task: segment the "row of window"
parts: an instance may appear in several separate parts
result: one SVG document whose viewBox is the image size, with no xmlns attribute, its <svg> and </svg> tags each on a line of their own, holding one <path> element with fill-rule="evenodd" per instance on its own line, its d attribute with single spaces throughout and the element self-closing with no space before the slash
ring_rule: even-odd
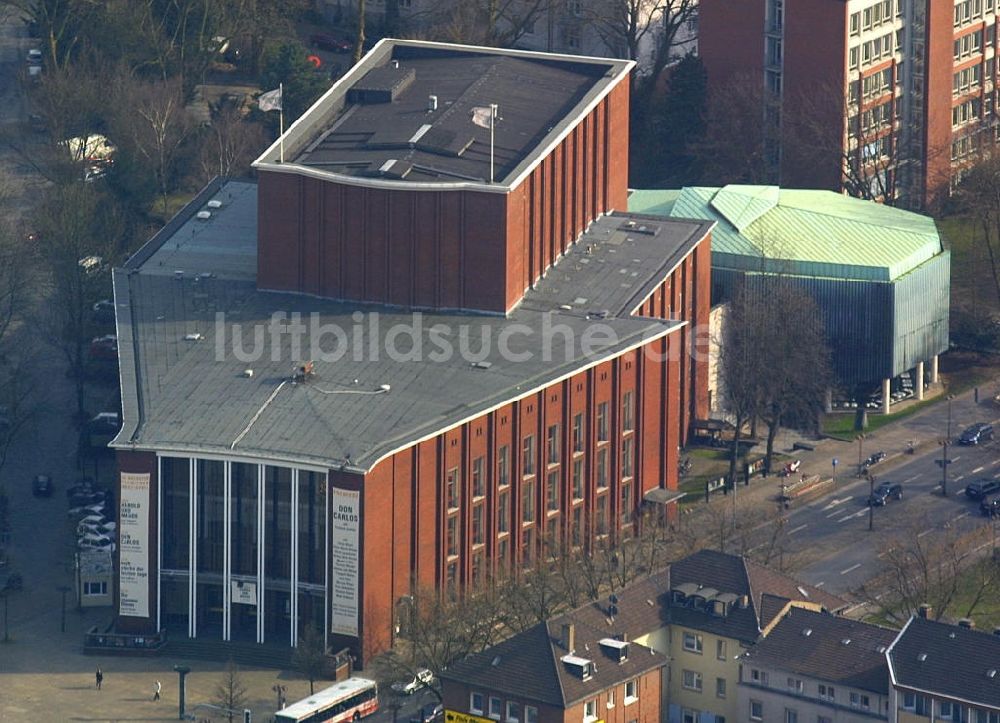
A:
<svg viewBox="0 0 1000 723">
<path fill-rule="evenodd" d="M 869 695 L 855 691 L 850 691 L 847 702 L 853 708 L 865 711 L 872 711 L 872 701 Z M 811 691 L 806 690 L 805 682 L 801 679 L 788 676 L 786 682 L 787 691 L 797 695 L 811 695 Z M 754 668 L 750 670 L 749 681 L 756 685 L 766 687 L 777 687 L 769 685 L 769 675 L 767 671 Z M 825 684 L 819 684 L 816 693 L 819 699 L 829 702 L 837 702 L 836 687 Z M 753 718 L 753 707 L 751 703 L 751 718 Z"/>
<path fill-rule="evenodd" d="M 933 720 L 953 721 L 965 723 L 1000 723 L 1000 712 L 994 712 L 963 706 L 947 701 L 936 701 L 919 694 L 903 692 L 902 710 L 910 711 L 922 716 L 933 716 Z"/>
<path fill-rule="evenodd" d="M 963 0 L 957 2 L 954 8 L 954 25 L 956 28 L 971 22 L 981 20 L 984 14 L 993 12 L 995 7 L 995 0 Z"/>
<path fill-rule="evenodd" d="M 863 30 L 867 31 L 877 27 L 902 15 L 902 0 L 881 0 L 875 4 L 851 14 L 849 20 L 850 35 L 855 36 L 859 35 Z"/>
<path fill-rule="evenodd" d="M 682 643 L 683 649 L 688 652 L 699 654 L 703 654 L 703 637 L 701 634 L 683 631 Z M 727 653 L 727 645 L 725 640 L 716 640 L 716 659 L 720 661 L 725 661 Z"/>
<path fill-rule="evenodd" d="M 981 80 L 981 66 L 977 64 L 957 72 L 953 76 L 953 95 L 961 95 L 969 92 L 979 87 Z"/>
<path fill-rule="evenodd" d="M 83 596 L 102 596 L 107 595 L 108 590 L 106 581 L 100 582 L 83 582 Z"/>
<path fill-rule="evenodd" d="M 859 56 L 860 63 L 866 65 L 879 62 L 901 51 L 902 45 L 902 31 L 891 32 L 867 41 L 857 46 L 849 48 L 849 66 L 853 71 L 859 67 Z"/>
<path fill-rule="evenodd" d="M 469 708 L 470 713 L 506 723 L 538 723 L 538 711 L 536 707 L 509 700 L 505 701 L 499 697 L 474 691 L 470 693 Z M 622 688 L 624 706 L 629 706 L 639 700 L 639 684 L 638 677 L 625 682 Z M 598 714 L 598 699 L 594 698 L 584 702 L 583 723 L 591 723 L 605 716 Z M 610 688 L 605 693 L 607 711 L 615 708 L 617 688 Z"/>
<path fill-rule="evenodd" d="M 952 128 L 961 126 L 973 121 L 979 120 L 983 106 L 980 98 L 972 98 L 953 107 L 952 112 Z"/>
<path fill-rule="evenodd" d="M 702 679 L 702 674 L 701 672 L 684 669 L 682 672 L 682 684 L 685 689 L 699 693 L 703 692 Z M 727 694 L 727 682 L 725 678 L 716 677 L 715 694 L 718 699 L 725 699 Z"/>
<path fill-rule="evenodd" d="M 982 51 L 983 43 L 983 33 L 981 29 L 977 31 L 965 34 L 960 38 L 954 40 L 953 49 L 953 54 L 954 60 L 959 61 L 967 58 Z"/>
</svg>

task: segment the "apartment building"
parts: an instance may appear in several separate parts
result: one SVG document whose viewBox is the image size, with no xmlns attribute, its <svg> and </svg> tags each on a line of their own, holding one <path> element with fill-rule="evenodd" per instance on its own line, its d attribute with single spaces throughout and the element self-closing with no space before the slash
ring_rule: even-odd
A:
<svg viewBox="0 0 1000 723">
<path fill-rule="evenodd" d="M 703 0 L 700 7 L 699 51 L 714 86 L 746 76 L 760 83 L 766 121 L 776 127 L 778 141 L 768 150 L 775 181 L 787 186 L 828 188 L 914 208 L 924 208 L 947 194 L 961 176 L 962 169 L 981 151 L 993 147 L 997 139 L 994 86 L 997 70 L 996 45 L 997 0 Z"/>
</svg>

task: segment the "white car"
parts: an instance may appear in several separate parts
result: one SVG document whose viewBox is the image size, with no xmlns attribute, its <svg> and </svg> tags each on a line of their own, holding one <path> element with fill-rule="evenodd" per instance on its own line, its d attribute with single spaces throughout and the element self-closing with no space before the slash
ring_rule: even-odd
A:
<svg viewBox="0 0 1000 723">
<path fill-rule="evenodd" d="M 434 675 L 429 669 L 419 669 L 413 678 L 407 681 L 399 681 L 390 685 L 393 691 L 407 695 L 411 695 L 424 687 L 430 686 L 434 680 Z"/>
</svg>

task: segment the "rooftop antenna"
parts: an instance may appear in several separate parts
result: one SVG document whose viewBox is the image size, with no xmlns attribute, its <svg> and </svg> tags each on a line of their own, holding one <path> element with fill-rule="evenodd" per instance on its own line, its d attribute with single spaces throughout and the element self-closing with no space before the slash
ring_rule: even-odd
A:
<svg viewBox="0 0 1000 723">
<path fill-rule="evenodd" d="M 494 147 L 495 125 L 498 113 L 498 104 L 492 102 L 490 105 L 490 184 L 494 184 Z"/>
</svg>

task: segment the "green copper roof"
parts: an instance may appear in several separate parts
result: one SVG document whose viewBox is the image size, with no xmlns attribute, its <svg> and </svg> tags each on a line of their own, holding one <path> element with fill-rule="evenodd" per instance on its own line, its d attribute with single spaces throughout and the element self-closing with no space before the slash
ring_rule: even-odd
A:
<svg viewBox="0 0 1000 723">
<path fill-rule="evenodd" d="M 776 271 L 797 275 L 892 282 L 942 252 L 942 246 L 933 218 L 828 191 L 780 189 L 775 186 L 729 186 L 721 187 L 686 187 L 680 191 L 636 190 L 629 197 L 629 211 L 683 218 L 713 220 L 719 222 L 712 234 L 713 266 L 759 271 Z"/>
</svg>

